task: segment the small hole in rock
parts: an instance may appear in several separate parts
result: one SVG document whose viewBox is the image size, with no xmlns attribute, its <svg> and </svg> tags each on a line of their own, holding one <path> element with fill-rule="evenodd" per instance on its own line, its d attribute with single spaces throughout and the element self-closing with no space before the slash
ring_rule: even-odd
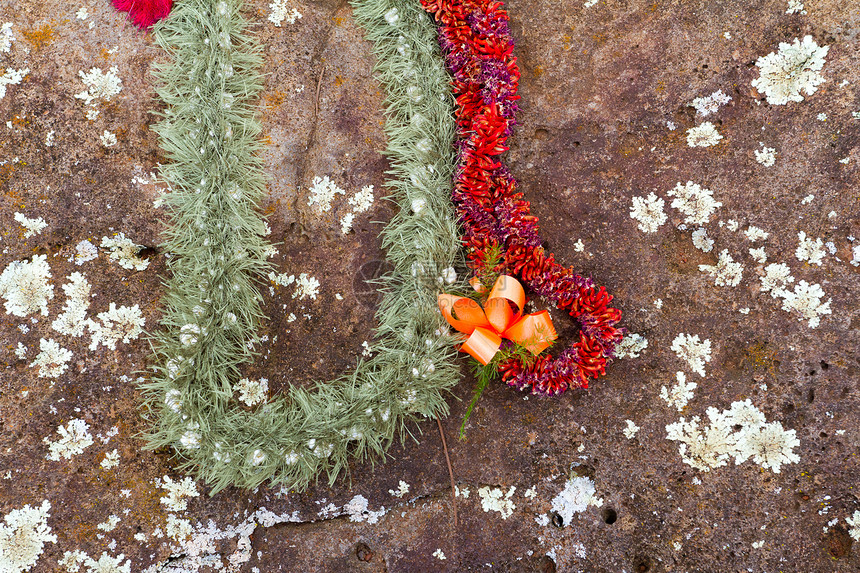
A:
<svg viewBox="0 0 860 573">
<path fill-rule="evenodd" d="M 807 399 L 809 403 L 813 403 L 815 399 L 815 392 L 814 388 L 810 388 L 808 392 L 808 394 Z"/>
<path fill-rule="evenodd" d="M 821 360 L 820 365 L 823 371 L 829 369 L 829 365 L 830 366 L 827 362 Z"/>
<path fill-rule="evenodd" d="M 564 526 L 564 521 L 561 515 L 557 513 L 553 513 L 552 518 L 552 522 L 555 527 L 560 528 Z"/>
<path fill-rule="evenodd" d="M 358 543 L 355 550 L 356 556 L 358 560 L 364 562 L 368 562 L 372 560 L 373 554 L 369 546 L 364 543 Z"/>
<path fill-rule="evenodd" d="M 633 570 L 637 573 L 646 573 L 651 570 L 651 561 L 648 557 L 644 556 L 637 556 L 633 562 Z"/>
<path fill-rule="evenodd" d="M 615 523 L 617 519 L 617 514 L 615 510 L 611 508 L 607 508 L 603 511 L 602 516 L 603 520 L 606 524 L 610 524 L 610 525 Z"/>
</svg>

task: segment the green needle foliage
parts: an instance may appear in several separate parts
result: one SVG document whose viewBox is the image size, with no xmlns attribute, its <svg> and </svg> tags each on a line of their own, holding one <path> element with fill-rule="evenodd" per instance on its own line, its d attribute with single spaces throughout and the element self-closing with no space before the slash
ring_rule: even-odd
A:
<svg viewBox="0 0 860 573">
<path fill-rule="evenodd" d="M 170 253 L 162 329 L 152 336 L 155 367 L 144 389 L 144 415 L 150 423 L 147 448 L 173 447 L 182 469 L 211 484 L 214 493 L 230 485 L 251 489 L 265 482 L 303 490 L 325 473 L 332 484 L 353 458 L 381 457 L 396 435 L 404 439 L 411 421 L 448 414 L 443 395 L 459 380 L 454 342 L 435 307 L 441 270 L 459 263 L 459 236 L 450 202 L 454 131 L 453 106 L 432 22 L 415 0 L 354 0 L 355 15 L 375 47 L 378 77 L 385 89 L 391 198 L 402 208 L 383 231 L 382 242 L 394 270 L 379 281 L 385 296 L 377 313 L 378 327 L 373 347 L 375 355 L 336 380 L 317 383 L 312 390 L 296 387 L 251 411 L 239 408 L 232 389 L 243 364 L 255 359 L 256 331 L 261 319 L 260 279 L 268 269 L 264 228 L 257 206 L 265 191 L 256 108 L 261 85 L 259 49 L 247 31 L 239 0 L 186 0 L 176 3 L 170 17 L 154 26 L 155 39 L 171 59 L 154 70 L 159 94 L 167 106 L 156 129 L 169 162 L 160 173 L 172 188 L 167 200 L 171 216 L 164 247 Z M 416 198 L 426 203 L 417 213 L 410 208 Z"/>
</svg>

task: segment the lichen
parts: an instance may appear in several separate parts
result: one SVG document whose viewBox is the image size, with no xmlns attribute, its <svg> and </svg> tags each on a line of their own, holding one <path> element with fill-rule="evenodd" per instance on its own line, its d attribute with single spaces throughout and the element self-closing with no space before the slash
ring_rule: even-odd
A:
<svg viewBox="0 0 860 573">
<path fill-rule="evenodd" d="M 35 565 L 43 551 L 45 543 L 56 543 L 57 539 L 56 535 L 50 533 L 51 529 L 47 524 L 47 519 L 50 515 L 51 504 L 45 499 L 39 507 L 31 507 L 25 504 L 22 508 L 13 510 L 4 516 L 5 524 L 0 523 L 0 573 L 22 573 L 31 569 Z"/>
<path fill-rule="evenodd" d="M 46 255 L 35 255 L 31 261 L 12 261 L 0 275 L 0 295 L 7 300 L 4 305 L 7 313 L 15 316 L 24 317 L 33 312 L 38 312 L 46 316 L 48 312 L 47 304 L 54 296 L 53 287 L 48 281 L 51 275 Z"/>
<path fill-rule="evenodd" d="M 778 51 L 758 58 L 756 64 L 760 71 L 760 77 L 752 80 L 751 85 L 765 94 L 768 102 L 773 105 L 784 105 L 790 102 L 798 102 L 803 101 L 802 91 L 808 96 L 814 94 L 825 79 L 819 72 L 823 68 L 829 46 L 818 46 L 811 36 L 807 35 L 801 40 L 795 38 L 792 44 L 781 42 Z"/>
<path fill-rule="evenodd" d="M 646 197 L 633 197 L 630 212 L 630 217 L 638 221 L 638 227 L 642 232 L 651 233 L 656 232 L 660 225 L 666 222 L 667 216 L 663 210 L 665 203 L 663 199 L 659 198 L 652 192 Z"/>
</svg>

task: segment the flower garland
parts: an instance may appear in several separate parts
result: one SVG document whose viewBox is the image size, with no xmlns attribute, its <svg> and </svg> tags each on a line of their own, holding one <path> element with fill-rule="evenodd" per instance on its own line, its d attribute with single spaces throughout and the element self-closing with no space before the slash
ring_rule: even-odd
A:
<svg viewBox="0 0 860 573">
<path fill-rule="evenodd" d="M 415 0 L 354 0 L 354 15 L 375 45 L 378 76 L 388 95 L 386 129 L 391 167 L 391 195 L 402 208 L 383 231 L 382 245 L 395 270 L 380 281 L 383 293 L 372 357 L 359 363 L 355 370 L 309 390 L 297 386 L 251 410 L 240 408 L 234 389 L 242 365 L 255 358 L 256 331 L 262 316 L 258 286 L 269 266 L 266 260 L 265 225 L 256 208 L 265 191 L 262 169 L 260 127 L 254 116 L 262 82 L 260 49 L 246 31 L 240 0 L 181 0 L 169 17 L 153 25 L 154 39 L 171 58 L 155 68 L 158 94 L 167 106 L 155 128 L 169 163 L 161 167 L 161 177 L 172 186 L 165 203 L 171 216 L 164 247 L 169 254 L 162 330 L 153 336 L 155 370 L 144 385 L 144 415 L 150 423 L 147 448 L 173 447 L 182 469 L 213 485 L 213 493 L 230 485 L 252 488 L 266 482 L 302 490 L 325 473 L 332 484 L 353 458 L 380 457 L 395 437 L 407 435 L 406 424 L 419 418 L 447 415 L 448 407 L 442 396 L 459 379 L 454 343 L 435 308 L 441 275 L 449 279 L 460 248 L 450 200 L 452 174 L 455 161 L 453 104 L 432 21 Z"/>
<path fill-rule="evenodd" d="M 434 16 L 439 26 L 439 39 L 449 71 L 453 76 L 453 89 L 457 104 L 456 111 L 459 158 L 452 197 L 464 230 L 463 242 L 471 265 L 479 273 L 501 272 L 519 275 L 530 289 L 580 321 L 580 338 L 555 358 L 545 354 L 528 363 L 515 359 L 505 360 L 497 367 L 509 385 L 539 394 L 556 395 L 570 388 L 587 388 L 589 378 L 605 373 L 605 366 L 624 332 L 616 327 L 622 313 L 608 305 L 612 298 L 604 288 L 560 265 L 541 245 L 536 217 L 530 214 L 530 205 L 517 190 L 516 182 L 506 166 L 494 157 L 507 150 L 506 141 L 514 126 L 519 72 L 513 52 L 514 45 L 503 4 L 495 0 L 421 0 L 423 7 Z M 502 258 L 495 268 L 488 269 L 488 253 L 501 249 Z"/>
<path fill-rule="evenodd" d="M 128 12 L 131 22 L 140 28 L 149 28 L 158 21 L 168 16 L 172 7 L 173 0 L 112 0 L 116 10 L 123 12 Z"/>
</svg>

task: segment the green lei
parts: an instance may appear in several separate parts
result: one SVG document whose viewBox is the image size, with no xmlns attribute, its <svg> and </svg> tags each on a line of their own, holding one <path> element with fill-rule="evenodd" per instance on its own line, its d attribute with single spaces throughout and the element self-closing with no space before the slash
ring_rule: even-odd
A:
<svg viewBox="0 0 860 573">
<path fill-rule="evenodd" d="M 443 395 L 458 381 L 454 344 L 436 308 L 437 277 L 458 260 L 459 238 L 450 201 L 454 132 L 453 107 L 433 25 L 417 1 L 355 0 L 353 13 L 375 46 L 378 76 L 386 92 L 388 151 L 392 164 L 390 189 L 401 210 L 384 229 L 382 244 L 394 269 L 379 285 L 385 295 L 378 310 L 374 357 L 361 361 L 356 370 L 308 390 L 296 387 L 250 411 L 239 408 L 232 386 L 240 377 L 241 366 L 256 357 L 250 349 L 259 342 L 256 331 L 261 318 L 259 283 L 267 271 L 265 225 L 257 207 L 265 191 L 259 124 L 254 116 L 261 86 L 261 52 L 247 31 L 239 0 L 182 0 L 167 19 L 154 26 L 155 39 L 172 60 L 155 68 L 159 95 L 168 107 L 155 128 L 168 162 L 160 174 L 172 187 L 166 199 L 171 218 L 164 247 L 170 254 L 161 330 L 152 336 L 155 367 L 144 388 L 144 415 L 150 424 L 146 448 L 172 447 L 180 461 L 179 468 L 211 484 L 214 493 L 230 485 L 251 489 L 265 482 L 303 490 L 324 472 L 332 484 L 352 458 L 380 457 L 396 436 L 404 437 L 409 421 L 448 414 Z M 425 204 L 416 214 L 410 207 L 418 198 Z"/>
</svg>

